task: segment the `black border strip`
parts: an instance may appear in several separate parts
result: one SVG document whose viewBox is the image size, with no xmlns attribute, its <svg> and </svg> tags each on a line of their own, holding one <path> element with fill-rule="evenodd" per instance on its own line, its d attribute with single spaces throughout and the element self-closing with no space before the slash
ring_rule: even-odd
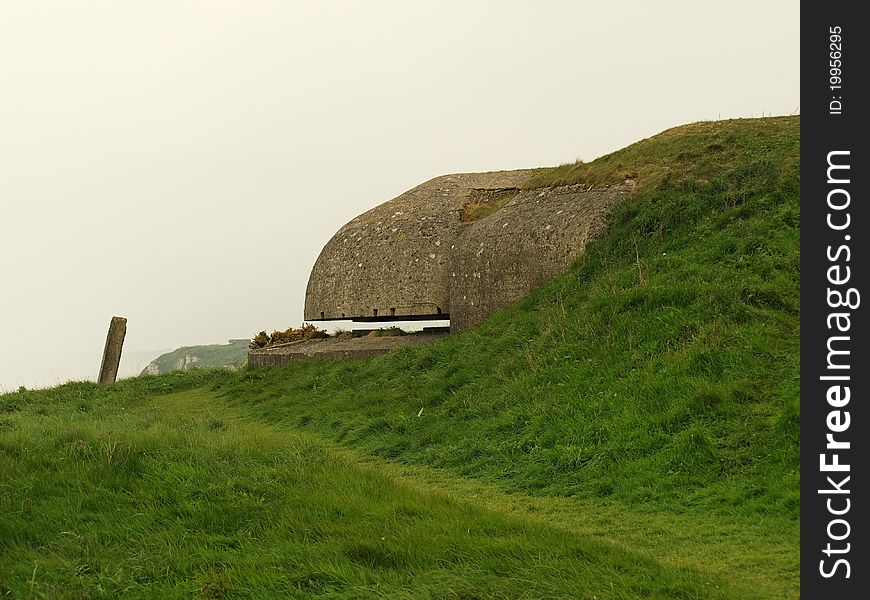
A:
<svg viewBox="0 0 870 600">
<path fill-rule="evenodd" d="M 801 484 L 801 593 L 804 598 L 865 599 L 870 589 L 867 528 L 868 494 L 867 446 L 868 422 L 868 382 L 870 375 L 868 358 L 867 296 L 863 298 L 870 261 L 866 240 L 870 225 L 867 207 L 867 134 L 862 111 L 869 110 L 865 87 L 868 25 L 857 16 L 858 3 L 832 2 L 804 2 L 801 6 Z M 833 470 L 834 454 L 839 465 L 849 465 L 848 470 Z M 836 306 L 841 299 L 838 293 L 853 306 Z M 842 69 L 839 89 L 836 80 L 836 68 Z M 828 447 L 827 434 L 833 435 L 834 447 Z M 840 167 L 849 166 L 828 171 L 829 161 Z M 820 455 L 829 466 L 823 471 Z M 849 402 L 844 398 L 849 387 Z"/>
</svg>

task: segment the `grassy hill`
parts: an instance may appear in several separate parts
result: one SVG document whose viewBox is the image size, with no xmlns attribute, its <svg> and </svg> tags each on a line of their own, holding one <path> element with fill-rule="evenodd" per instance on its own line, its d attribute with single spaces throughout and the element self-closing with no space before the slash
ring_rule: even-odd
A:
<svg viewBox="0 0 870 600">
<path fill-rule="evenodd" d="M 182 347 L 155 358 L 139 375 L 167 373 L 176 370 L 186 370 L 192 368 L 224 368 L 229 366 L 238 368 L 246 362 L 249 340 L 232 340 L 227 344 L 202 345 Z"/>
<path fill-rule="evenodd" d="M 80 383 L 0 398 L 0 591 L 42 596 L 219 597 L 306 597 L 787 598 L 799 595 L 799 117 L 697 123 L 666 132 L 594 162 L 554 168 L 529 185 L 604 183 L 634 176 L 638 191 L 611 213 L 609 234 L 594 243 L 568 273 L 470 331 L 430 347 L 404 349 L 373 359 L 297 363 L 283 369 L 176 373 L 121 382 L 109 388 Z"/>
</svg>

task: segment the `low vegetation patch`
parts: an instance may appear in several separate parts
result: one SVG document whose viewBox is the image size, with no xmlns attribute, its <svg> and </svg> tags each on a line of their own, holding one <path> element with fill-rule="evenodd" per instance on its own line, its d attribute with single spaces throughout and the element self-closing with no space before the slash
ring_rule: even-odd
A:
<svg viewBox="0 0 870 600">
<path fill-rule="evenodd" d="M 366 330 L 362 329 L 353 331 L 337 330 L 331 335 L 325 331 L 317 329 L 314 324 L 305 324 L 300 328 L 290 328 L 284 331 L 274 331 L 270 336 L 263 331 L 253 338 L 249 345 L 250 349 L 264 348 L 284 343 L 312 339 L 323 339 L 332 338 L 340 340 L 350 339 L 354 337 L 388 337 L 412 335 L 426 333 L 422 331 L 406 331 L 396 326 L 384 327 L 376 329 Z"/>
<path fill-rule="evenodd" d="M 415 333 L 424 333 L 422 332 L 409 332 L 395 326 L 370 330 L 366 334 L 367 337 L 389 337 L 413 335 Z"/>
<path fill-rule="evenodd" d="M 506 188 L 502 189 L 475 189 L 471 190 L 468 200 L 462 208 L 459 219 L 463 222 L 472 222 L 478 220 L 495 213 L 516 197 L 519 192 L 519 188 Z"/>
<path fill-rule="evenodd" d="M 274 330 L 270 336 L 263 330 L 250 341 L 249 349 L 256 349 L 285 343 L 310 339 L 322 339 L 330 336 L 324 331 L 320 330 L 313 324 L 307 323 L 298 328 L 289 328 L 283 331 Z"/>
</svg>

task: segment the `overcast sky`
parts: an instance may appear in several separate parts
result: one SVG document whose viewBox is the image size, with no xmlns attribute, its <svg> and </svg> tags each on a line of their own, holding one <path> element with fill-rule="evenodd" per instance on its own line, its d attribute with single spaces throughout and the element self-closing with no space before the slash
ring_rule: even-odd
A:
<svg viewBox="0 0 870 600">
<path fill-rule="evenodd" d="M 799 108 L 799 15 L 797 2 L 602 1 L 454 2 L 361 1 L 3 0 L 0 4 L 0 391 L 96 377 L 109 320 L 114 314 L 128 317 L 125 372 L 137 371 L 161 351 L 185 345 L 215 343 L 301 323 L 307 276 L 322 246 L 341 225 L 360 213 L 440 174 L 546 166 L 599 156 L 675 125 L 701 120 L 795 113 Z"/>
</svg>

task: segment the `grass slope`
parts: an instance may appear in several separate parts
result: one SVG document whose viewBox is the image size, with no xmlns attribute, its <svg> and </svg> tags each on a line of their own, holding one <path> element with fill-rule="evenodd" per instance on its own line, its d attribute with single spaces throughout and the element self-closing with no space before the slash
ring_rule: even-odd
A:
<svg viewBox="0 0 870 600">
<path fill-rule="evenodd" d="M 225 401 L 249 405 L 265 419 L 284 420 L 385 458 L 451 469 L 457 473 L 500 482 L 509 490 L 659 503 L 707 511 L 760 513 L 797 519 L 799 511 L 799 162 L 799 121 L 796 117 L 722 122 L 715 135 L 688 136 L 678 156 L 702 154 L 710 139 L 745 140 L 728 163 L 720 164 L 718 150 L 707 160 L 703 178 L 667 179 L 614 208 L 607 237 L 591 244 L 569 274 L 545 286 L 472 331 L 423 349 L 404 349 L 373 360 L 298 364 L 284 370 L 250 371 L 224 387 Z"/>
<path fill-rule="evenodd" d="M 2 396 L 5 415 L 0 423 L 0 479 L 5 487 L 3 512 L 17 515 L 1 532 L 0 583 L 18 591 L 32 578 L 34 589 L 60 589 L 88 548 L 118 548 L 114 571 L 87 567 L 81 589 L 104 589 L 97 573 L 127 573 L 118 582 L 139 593 L 165 579 L 206 596 L 223 585 L 256 590 L 251 561 L 272 565 L 280 551 L 298 557 L 267 573 L 293 572 L 288 590 L 314 578 L 310 593 L 365 597 L 374 593 L 426 597 L 554 597 L 798 597 L 799 488 L 799 119 L 795 117 L 697 124 L 670 131 L 588 164 L 555 168 L 543 184 L 610 181 L 630 174 L 639 181 L 636 193 L 612 211 L 609 234 L 590 245 L 571 271 L 473 330 L 426 348 L 407 348 L 370 360 L 296 363 L 284 369 L 182 374 L 123 382 L 110 390 L 88 386 Z M 348 490 L 337 504 L 376 519 L 366 535 L 384 528 L 367 496 L 402 481 L 407 474 L 434 483 L 415 488 L 425 501 L 438 488 L 450 499 L 480 497 L 449 515 L 436 505 L 416 505 L 431 523 L 402 538 L 383 560 L 346 552 L 362 542 L 350 524 L 327 551 L 320 539 L 292 538 L 314 554 L 303 569 L 298 548 L 275 551 L 278 537 L 259 528 L 244 552 L 215 546 L 201 556 L 185 545 L 222 535 L 242 543 L 256 503 L 248 504 L 249 488 L 275 511 L 272 517 L 338 527 L 345 515 L 323 505 L 315 515 L 303 511 L 328 491 L 327 479 Z M 145 511 L 155 521 L 140 561 L 167 562 L 161 544 L 198 558 L 158 577 L 153 565 L 143 581 L 132 579 L 133 563 L 120 559 L 125 549 L 138 548 L 139 533 L 97 535 L 108 510 L 88 503 L 125 507 L 124 499 L 147 496 L 147 490 L 188 490 L 179 497 L 166 492 Z M 79 460 L 84 474 L 101 466 L 95 457 L 109 440 L 105 428 L 124 436 L 128 447 L 165 461 L 152 471 L 145 456 L 109 489 L 68 487 L 65 497 L 50 482 L 71 480 L 63 469 Z M 474 553 L 482 538 L 435 547 L 431 555 L 414 555 L 445 522 L 463 525 L 466 510 L 473 521 L 495 518 L 494 537 L 515 550 Z M 67 501 L 76 503 L 60 512 L 85 521 L 74 534 L 98 536 L 80 548 L 62 540 L 63 519 L 30 538 L 35 498 L 49 511 Z M 282 489 L 283 446 L 291 453 L 308 452 L 296 480 L 317 479 L 320 460 L 337 464 L 307 497 Z M 158 407 L 168 415 L 212 413 L 185 428 L 163 416 L 151 431 L 139 413 Z M 588 570 L 574 562 L 571 538 L 587 543 L 589 535 L 608 542 L 587 554 Z M 76 420 L 50 421 L 54 403 L 80 405 Z M 189 502 L 202 509 L 201 523 L 185 521 Z M 260 435 L 281 440 L 246 446 L 241 438 Z M 50 569 L 36 557 L 48 552 L 57 558 Z M 155 396 L 179 391 L 191 387 L 170 401 Z M 220 504 L 231 517 L 209 516 Z M 118 513 L 125 524 L 138 513 Z M 201 495 L 216 485 L 214 500 Z M 181 472 L 164 481 L 155 474 Z M 220 517 L 237 524 L 223 529 Z M 39 449 L 25 456 L 20 447 Z"/>
<path fill-rule="evenodd" d="M 730 585 L 692 569 L 665 566 L 648 556 L 515 515 L 506 515 L 442 491 L 420 490 L 360 462 L 312 436 L 246 419 L 202 390 L 164 394 L 180 381 L 162 376 L 156 385 L 125 382 L 108 391 L 90 383 L 67 385 L 48 392 L 29 392 L 5 397 L 0 444 L 0 593 L 24 597 L 204 597 L 457 597 L 540 597 L 603 598 L 668 597 L 721 598 Z M 210 382 L 225 376 L 212 373 Z"/>
</svg>

